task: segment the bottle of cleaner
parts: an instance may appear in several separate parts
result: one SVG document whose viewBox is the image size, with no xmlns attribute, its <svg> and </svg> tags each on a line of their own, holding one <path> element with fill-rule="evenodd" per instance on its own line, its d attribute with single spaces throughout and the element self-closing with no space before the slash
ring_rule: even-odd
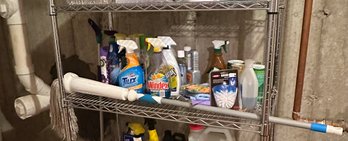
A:
<svg viewBox="0 0 348 141">
<path fill-rule="evenodd" d="M 187 71 L 185 59 L 185 51 L 183 50 L 178 50 L 177 54 L 178 58 L 177 60 L 179 68 L 181 83 L 183 85 L 187 84 L 186 71 Z"/>
<path fill-rule="evenodd" d="M 148 45 L 153 47 L 153 53 L 150 57 L 150 63 L 147 73 L 148 71 L 147 86 L 147 92 L 151 94 L 152 95 L 159 96 L 167 98 L 171 97 L 170 96 L 169 81 L 166 75 L 168 68 L 166 63 L 163 58 L 164 58 L 162 52 L 162 48 L 166 46 L 165 43 L 163 43 L 161 39 L 155 38 L 146 38 L 146 42 L 149 43 Z"/>
<path fill-rule="evenodd" d="M 242 98 L 243 108 L 247 108 L 247 110 L 254 110 L 256 105 L 256 99 L 258 95 L 258 81 L 255 73 L 253 67 L 254 61 L 250 59 L 246 60 L 245 61 L 245 67 L 241 75 L 240 86 L 241 94 Z"/>
<path fill-rule="evenodd" d="M 162 52 L 163 54 L 164 59 L 167 64 L 167 65 L 169 68 L 168 72 L 166 74 L 167 78 L 169 78 L 169 87 L 171 91 L 171 96 L 178 96 L 180 91 L 181 82 L 180 77 L 180 73 L 178 63 L 176 60 L 175 54 L 172 49 L 172 46 L 175 46 L 176 44 L 174 40 L 171 37 L 167 36 L 158 36 L 158 38 L 162 40 L 166 45 L 166 47 L 164 47 Z"/>
<path fill-rule="evenodd" d="M 229 43 L 229 41 L 217 40 L 215 40 L 213 41 L 212 42 L 214 46 L 214 53 L 211 60 L 210 64 L 211 66 L 209 68 L 208 73 L 213 70 L 219 70 L 226 69 L 226 65 L 222 56 L 222 47 L 226 53 L 226 47 Z"/>
<path fill-rule="evenodd" d="M 124 49 L 126 49 L 126 54 L 127 64 L 121 71 L 118 77 L 118 82 L 119 86 L 126 88 L 134 89 L 135 91 L 139 93 L 143 93 L 144 91 L 144 72 L 138 60 L 137 56 L 134 52 L 134 50 L 138 49 L 138 47 L 135 41 L 131 40 L 118 40 L 117 43 L 120 47 L 119 52 L 123 50 Z"/>
</svg>

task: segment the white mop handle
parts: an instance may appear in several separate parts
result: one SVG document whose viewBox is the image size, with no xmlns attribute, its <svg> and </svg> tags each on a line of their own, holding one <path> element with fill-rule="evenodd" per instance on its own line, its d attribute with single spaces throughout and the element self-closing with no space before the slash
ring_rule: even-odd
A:
<svg viewBox="0 0 348 141">
<path fill-rule="evenodd" d="M 115 99 L 124 100 L 134 101 L 137 97 L 137 93 L 133 90 L 132 90 L 125 88 L 115 86 L 103 83 L 97 81 L 84 78 L 80 77 L 77 75 L 73 73 L 68 73 L 64 75 L 63 83 L 66 92 L 71 93 L 76 93 L 76 92 L 80 93 L 106 97 Z"/>
<path fill-rule="evenodd" d="M 232 116 L 243 118 L 258 120 L 262 119 L 261 118 L 260 116 L 254 113 L 251 113 L 238 111 L 227 109 L 216 107 L 201 105 L 191 105 L 191 103 L 174 100 L 168 99 L 164 99 L 165 98 L 161 99 L 161 104 L 167 104 L 172 105 L 189 108 L 205 111 L 217 113 Z M 268 121 L 278 124 L 286 125 L 300 128 L 309 129 L 313 131 L 325 133 L 329 133 L 338 135 L 342 135 L 343 133 L 343 128 L 341 127 L 335 127 L 328 125 L 316 123 L 308 123 L 289 119 L 270 116 Z"/>
</svg>

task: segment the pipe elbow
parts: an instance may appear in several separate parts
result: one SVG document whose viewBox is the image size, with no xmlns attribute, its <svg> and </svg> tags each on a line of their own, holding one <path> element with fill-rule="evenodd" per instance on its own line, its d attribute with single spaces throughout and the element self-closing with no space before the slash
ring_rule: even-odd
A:
<svg viewBox="0 0 348 141">
<path fill-rule="evenodd" d="M 21 119 L 25 119 L 31 117 L 49 109 L 50 99 L 50 97 L 49 96 L 39 95 L 25 95 L 27 96 L 23 96 L 16 99 L 15 100 L 14 104 L 15 110 L 17 114 Z"/>
<path fill-rule="evenodd" d="M 12 15 L 18 11 L 19 7 L 18 1 L 12 0 L 3 0 L 5 1 L 1 1 L 0 4 L 0 16 L 7 19 L 11 17 Z"/>
<path fill-rule="evenodd" d="M 26 91 L 31 92 L 29 93 L 34 94 L 48 96 L 50 95 L 50 87 L 46 84 L 43 82 L 44 81 L 32 73 L 28 74 L 24 74 L 18 75 L 18 77 L 22 85 L 25 87 Z"/>
</svg>

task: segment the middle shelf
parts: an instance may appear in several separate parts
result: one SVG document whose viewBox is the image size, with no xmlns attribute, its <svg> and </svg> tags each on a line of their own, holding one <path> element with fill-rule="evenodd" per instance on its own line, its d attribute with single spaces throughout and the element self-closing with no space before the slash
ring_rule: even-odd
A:
<svg viewBox="0 0 348 141">
<path fill-rule="evenodd" d="M 75 108 L 114 113 L 125 115 L 156 119 L 183 123 L 205 125 L 203 126 L 217 127 L 236 130 L 246 131 L 256 133 L 260 133 L 261 126 L 260 121 L 243 119 L 204 111 L 170 105 L 163 104 L 159 105 L 155 105 L 143 103 L 138 101 L 134 102 L 124 101 L 101 97 L 83 94 L 76 93 L 74 94 L 67 94 L 67 96 L 64 100 L 67 106 L 71 106 Z"/>
</svg>

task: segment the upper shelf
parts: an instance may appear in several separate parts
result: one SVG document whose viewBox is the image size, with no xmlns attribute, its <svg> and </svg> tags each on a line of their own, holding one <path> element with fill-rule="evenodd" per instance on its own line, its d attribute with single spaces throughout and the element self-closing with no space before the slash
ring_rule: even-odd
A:
<svg viewBox="0 0 348 141">
<path fill-rule="evenodd" d="M 234 10 L 266 10 L 269 8 L 269 4 L 270 0 L 225 0 L 215 1 L 211 1 L 177 2 L 154 2 L 148 3 L 150 2 L 130 3 L 121 3 L 99 4 L 64 4 L 60 5 L 60 4 L 55 7 L 57 12 L 149 12 L 172 11 L 211 11 Z"/>
</svg>

